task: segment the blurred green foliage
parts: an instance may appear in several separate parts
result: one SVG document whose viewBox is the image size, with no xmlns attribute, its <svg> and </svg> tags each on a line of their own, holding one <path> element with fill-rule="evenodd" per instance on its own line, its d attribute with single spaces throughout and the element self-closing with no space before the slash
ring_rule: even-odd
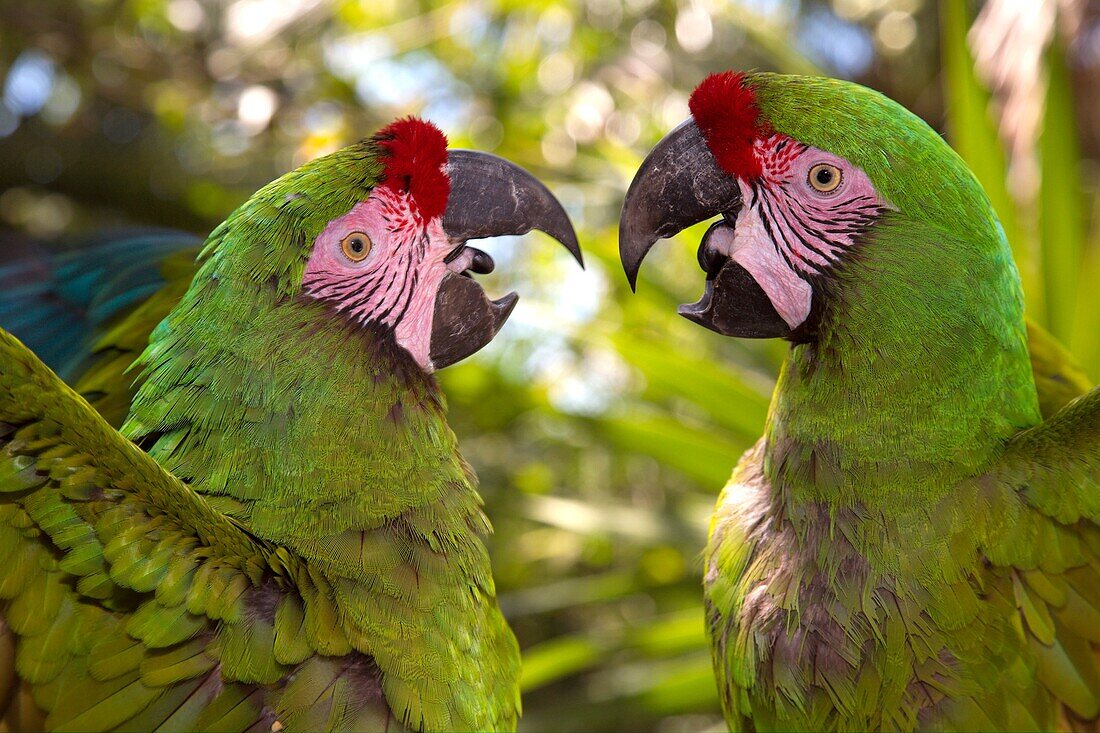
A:
<svg viewBox="0 0 1100 733">
<path fill-rule="evenodd" d="M 1031 56 L 1018 48 L 977 72 L 974 57 L 1011 34 L 1003 27 L 970 30 L 979 6 L 960 0 L 542 0 L 419 0 L 0 0 L 0 217 L 4 227 L 63 242 L 73 233 L 121 223 L 169 225 L 204 233 L 262 183 L 301 162 L 368 133 L 397 116 L 417 112 L 438 121 L 456 145 L 496 151 L 542 176 L 566 204 L 578 225 L 589 269 L 582 274 L 554 247 L 540 240 L 514 258 L 512 242 L 490 247 L 500 266 L 486 284 L 493 294 L 514 288 L 524 296 L 505 333 L 481 354 L 441 374 L 466 456 L 477 469 L 496 531 L 492 549 L 501 602 L 524 647 L 524 728 L 531 730 L 691 730 L 722 727 L 701 612 L 700 557 L 712 502 L 740 454 L 760 434 L 783 344 L 722 339 L 676 317 L 675 305 L 693 299 L 702 285 L 693 254 L 701 225 L 656 250 L 633 297 L 617 267 L 616 223 L 623 192 L 649 146 L 687 115 L 686 96 L 708 70 L 755 68 L 847 76 L 884 91 L 947 133 L 986 187 L 1017 253 L 1031 315 L 1055 331 L 1096 376 L 1100 370 L 1100 234 L 1098 226 L 1096 83 L 1100 80 L 1100 43 L 1095 4 L 1036 2 L 1058 16 Z M 1012 98 L 1041 113 L 1031 134 L 1013 127 Z M 1034 57 L 1041 85 L 1005 85 L 1005 79 L 1032 78 L 1011 63 Z"/>
</svg>

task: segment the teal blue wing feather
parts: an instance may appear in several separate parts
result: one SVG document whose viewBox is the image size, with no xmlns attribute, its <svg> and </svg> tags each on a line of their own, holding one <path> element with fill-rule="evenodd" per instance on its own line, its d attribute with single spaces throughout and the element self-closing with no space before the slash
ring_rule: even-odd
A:
<svg viewBox="0 0 1100 733">
<path fill-rule="evenodd" d="M 3 245 L 0 252 L 0 325 L 14 335 L 64 379 L 69 380 L 85 371 L 97 337 L 164 286 L 169 277 L 164 264 L 182 254 L 192 261 L 202 241 L 193 235 L 170 230 L 144 229 L 109 232 L 66 246 L 57 245 L 48 247 L 28 241 Z"/>
</svg>

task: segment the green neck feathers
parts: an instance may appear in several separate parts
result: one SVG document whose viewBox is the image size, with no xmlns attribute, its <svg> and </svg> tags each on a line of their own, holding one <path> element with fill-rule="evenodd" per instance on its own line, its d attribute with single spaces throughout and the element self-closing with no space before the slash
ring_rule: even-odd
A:
<svg viewBox="0 0 1100 733">
<path fill-rule="evenodd" d="M 160 462 L 204 493 L 232 497 L 252 530 L 271 541 L 286 542 L 375 526 L 411 508 L 423 506 L 461 486 L 476 504 L 474 489 L 446 421 L 443 400 L 435 384 L 389 339 L 356 326 L 316 303 L 297 298 L 280 298 L 274 290 L 204 276 L 203 269 L 188 295 L 156 331 L 141 362 L 146 375 L 123 430 L 130 438 L 147 445 Z"/>
<path fill-rule="evenodd" d="M 1028 353 L 1019 280 L 1004 234 L 981 187 L 959 156 L 922 120 L 877 92 L 849 83 L 825 78 L 752 74 L 762 116 L 779 132 L 840 156 L 862 169 L 893 208 L 845 263 L 826 276 L 828 293 L 816 342 L 793 347 L 783 367 L 767 424 L 766 472 L 791 500 L 819 500 L 834 505 L 878 505 L 929 498 L 953 485 L 951 479 L 977 471 L 1008 435 L 1040 420 Z"/>
<path fill-rule="evenodd" d="M 767 424 L 766 472 L 792 501 L 822 501 L 835 506 L 887 506 L 891 503 L 933 499 L 952 485 L 951 479 L 975 473 L 1009 435 L 1040 420 L 1028 353 L 1018 277 L 1004 240 L 986 243 L 963 242 L 930 225 L 891 214 L 877 226 L 875 232 L 833 276 L 817 340 L 792 347 L 782 370 Z"/>
</svg>

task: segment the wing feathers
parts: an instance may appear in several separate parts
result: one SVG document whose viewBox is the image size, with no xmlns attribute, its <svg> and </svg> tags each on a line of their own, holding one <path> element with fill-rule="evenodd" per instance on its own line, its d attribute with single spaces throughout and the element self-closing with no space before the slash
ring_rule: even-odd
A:
<svg viewBox="0 0 1100 733">
<path fill-rule="evenodd" d="M 0 659 L 0 677 L 17 671 L 23 683 L 16 698 L 30 688 L 37 705 L 49 713 L 45 724 L 59 730 L 271 730 L 276 708 L 296 719 L 333 726 L 384 727 L 392 724 L 376 665 L 361 654 L 317 666 L 318 653 L 340 657 L 353 652 L 330 580 L 291 551 L 259 541 L 124 438 L 12 337 L 0 330 L 0 567 L 0 599 L 7 640 L 18 634 L 15 653 Z M 0 709 L 0 721 L 32 720 L 10 706 Z M 308 701 L 293 692 L 315 681 L 323 687 Z M 374 640 L 355 639 L 361 647 Z"/>
<path fill-rule="evenodd" d="M 206 545 L 246 566 L 250 558 L 263 557 L 268 549 L 227 517 L 212 510 L 204 500 L 107 424 L 82 398 L 66 385 L 10 334 L 0 329 L 0 421 L 11 424 L 26 423 L 6 446 L 20 481 L 31 482 L 26 470 L 35 461 L 39 472 L 53 470 L 53 463 L 73 456 L 67 450 L 49 458 L 48 450 L 64 444 L 73 452 L 96 457 L 97 485 L 100 489 L 120 491 L 153 515 L 162 514 L 187 534 L 195 535 Z M 76 468 L 71 460 L 64 465 L 66 469 Z M 250 569 L 260 569 L 255 562 Z"/>
<path fill-rule="evenodd" d="M 1039 679 L 1049 691 L 1075 715 L 1088 720 L 1100 714 L 1100 672 L 1097 668 L 1100 639 L 1100 534 L 1096 526 L 1100 519 L 1100 388 L 1069 402 L 1045 421 L 1012 437 L 987 477 L 1008 497 L 998 520 L 989 524 L 993 529 L 986 543 L 987 556 L 997 563 L 1026 569 L 1013 572 L 1013 589 Z"/>
<path fill-rule="evenodd" d="M 998 481 L 1019 491 L 1026 501 L 1046 515 L 1065 525 L 1072 524 L 1084 517 L 1095 523 L 1100 522 L 1100 387 L 1071 402 L 1054 416 L 1034 427 L 1019 433 L 1011 439 L 992 474 Z"/>
</svg>

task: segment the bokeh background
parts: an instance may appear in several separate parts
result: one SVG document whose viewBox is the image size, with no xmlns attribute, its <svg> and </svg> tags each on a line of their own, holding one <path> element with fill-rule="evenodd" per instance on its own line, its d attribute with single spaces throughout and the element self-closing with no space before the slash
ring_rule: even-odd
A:
<svg viewBox="0 0 1100 733">
<path fill-rule="evenodd" d="M 710 508 L 737 457 L 761 431 L 783 344 L 723 339 L 676 317 L 675 304 L 696 299 L 702 281 L 693 257 L 700 227 L 655 250 L 632 297 L 616 261 L 616 226 L 623 193 L 645 152 L 686 115 L 689 90 L 709 71 L 755 68 L 850 78 L 888 93 L 942 131 L 978 173 L 1003 221 L 1024 278 L 1029 315 L 1059 335 L 1095 377 L 1100 370 L 1100 3 L 1081 0 L 609 0 L 453 0 L 0 0 L 0 228 L 61 247 L 104 227 L 154 224 L 204 234 L 261 184 L 303 162 L 370 133 L 395 117 L 416 112 L 438 122 L 455 145 L 494 151 L 541 176 L 566 204 L 578 228 L 589 268 L 583 272 L 542 235 L 490 245 L 499 267 L 486 286 L 493 295 L 517 288 L 523 299 L 501 337 L 477 356 L 441 374 L 465 453 L 478 470 L 496 532 L 492 548 L 501 602 L 523 646 L 525 730 L 697 730 L 722 726 L 702 624 L 700 560 Z"/>
</svg>

